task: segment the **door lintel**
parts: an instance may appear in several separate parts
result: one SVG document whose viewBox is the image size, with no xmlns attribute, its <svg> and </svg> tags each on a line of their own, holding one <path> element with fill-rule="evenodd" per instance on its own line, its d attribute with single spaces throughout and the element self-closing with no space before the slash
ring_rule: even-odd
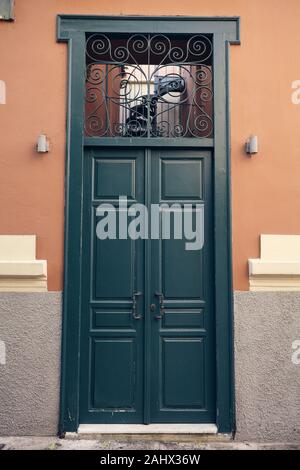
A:
<svg viewBox="0 0 300 470">
<path fill-rule="evenodd" d="M 190 33 L 211 33 L 209 34 L 222 33 L 224 36 L 224 40 L 232 44 L 240 45 L 240 17 L 235 16 L 229 17 L 222 16 L 212 17 L 176 16 L 120 16 L 72 15 L 68 15 L 62 14 L 57 16 L 57 40 L 60 42 L 66 42 L 70 40 L 74 34 L 79 33 L 97 32 L 106 33 L 126 33 L 130 32 L 143 33 L 166 33 L 186 34 L 187 30 Z"/>
</svg>

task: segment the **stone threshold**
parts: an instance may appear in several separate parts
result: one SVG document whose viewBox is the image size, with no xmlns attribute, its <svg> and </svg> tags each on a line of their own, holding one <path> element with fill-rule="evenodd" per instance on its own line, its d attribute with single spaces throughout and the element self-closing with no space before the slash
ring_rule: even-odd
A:
<svg viewBox="0 0 300 470">
<path fill-rule="evenodd" d="M 175 424 L 151 424 L 147 425 L 141 424 L 81 424 L 78 429 L 77 435 L 79 436 L 83 435 L 104 434 L 187 434 L 216 435 L 218 431 L 216 424 Z M 67 433 L 66 436 L 70 434 L 74 435 L 74 433 Z"/>
</svg>

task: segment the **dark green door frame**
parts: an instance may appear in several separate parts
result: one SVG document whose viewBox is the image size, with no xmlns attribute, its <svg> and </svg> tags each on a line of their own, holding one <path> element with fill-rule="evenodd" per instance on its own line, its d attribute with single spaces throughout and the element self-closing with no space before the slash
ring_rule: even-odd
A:
<svg viewBox="0 0 300 470">
<path fill-rule="evenodd" d="M 214 139 L 138 139 L 138 145 L 156 146 L 182 146 L 203 149 L 212 148 L 214 155 L 214 231 L 215 287 L 217 399 L 216 407 L 217 425 L 220 433 L 233 432 L 234 426 L 233 324 L 232 314 L 230 187 L 229 86 L 229 44 L 239 44 L 239 17 L 118 17 L 59 15 L 57 24 L 58 28 L 57 37 L 59 42 L 68 42 L 68 68 L 69 74 L 68 93 L 66 187 L 65 236 L 65 253 L 62 358 L 60 432 L 76 432 L 79 424 L 79 357 L 81 286 L 81 235 L 82 213 L 83 170 L 83 146 L 120 145 L 137 145 L 135 140 L 99 138 L 83 138 L 84 118 L 85 52 L 85 32 L 104 33 L 129 32 L 177 34 L 192 33 L 213 34 L 214 56 L 213 62 L 214 76 Z"/>
</svg>

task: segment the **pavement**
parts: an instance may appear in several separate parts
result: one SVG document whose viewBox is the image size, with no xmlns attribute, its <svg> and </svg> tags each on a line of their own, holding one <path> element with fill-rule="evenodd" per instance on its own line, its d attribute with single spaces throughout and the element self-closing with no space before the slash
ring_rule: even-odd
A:
<svg viewBox="0 0 300 470">
<path fill-rule="evenodd" d="M 113 438 L 105 436 L 100 439 L 67 438 L 61 439 L 54 437 L 0 437 L 0 450 L 103 450 L 107 451 L 112 450 L 192 450 L 300 450 L 300 443 L 268 443 L 240 442 L 232 440 L 215 440 L 201 441 L 201 439 L 194 438 L 179 440 L 174 437 L 170 439 L 158 438 L 144 439 L 143 437 L 127 436 L 117 438 Z"/>
</svg>

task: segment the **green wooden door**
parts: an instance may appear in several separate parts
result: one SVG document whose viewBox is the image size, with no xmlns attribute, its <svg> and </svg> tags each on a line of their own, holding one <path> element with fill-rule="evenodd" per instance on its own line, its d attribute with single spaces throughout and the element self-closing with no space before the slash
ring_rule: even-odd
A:
<svg viewBox="0 0 300 470">
<path fill-rule="evenodd" d="M 156 310 L 162 318 L 156 318 L 156 314 L 151 316 L 151 422 L 197 422 L 208 423 L 215 422 L 215 389 L 214 385 L 215 367 L 213 293 L 213 279 L 211 197 L 211 169 L 210 152 L 189 151 L 172 149 L 153 152 L 151 165 L 152 173 L 151 198 L 153 203 L 175 205 L 179 207 L 187 203 L 192 205 L 192 210 L 196 211 L 196 204 L 204 207 L 204 247 L 200 250 L 186 250 L 186 239 L 183 239 L 152 240 L 150 302 L 157 305 Z M 163 303 L 161 310 L 159 304 L 162 299 Z"/>
<path fill-rule="evenodd" d="M 215 422 L 215 356 L 213 294 L 211 153 L 207 151 L 177 149 L 167 150 L 97 148 L 86 152 L 84 158 L 83 224 L 82 231 L 82 283 L 80 369 L 80 423 L 120 423 Z M 116 239 L 98 240 L 96 233 L 97 217 L 96 210 L 99 204 L 107 203 L 116 208 L 119 216 L 121 211 L 118 199 L 120 195 L 127 197 L 128 204 L 143 203 L 150 210 L 151 204 L 191 204 L 194 211 L 197 203 L 204 208 L 204 247 L 200 250 L 189 251 L 185 249 L 186 239 L 153 239 L 141 240 L 121 239 L 117 227 Z"/>
<path fill-rule="evenodd" d="M 84 206 L 82 237 L 82 295 L 80 393 L 80 423 L 138 423 L 143 421 L 143 367 L 144 319 L 143 296 L 139 295 L 134 298 L 134 294 L 144 293 L 144 262 L 142 240 L 133 241 L 129 239 L 99 240 L 96 234 L 97 215 L 96 210 L 100 203 L 106 203 L 118 207 L 118 195 L 127 196 L 129 205 L 134 202 L 144 202 L 144 152 L 140 150 L 132 151 L 107 149 L 86 152 L 84 156 Z M 136 300 L 136 313 L 133 312 L 133 300 Z M 141 312 L 143 318 L 134 318 Z"/>
</svg>

